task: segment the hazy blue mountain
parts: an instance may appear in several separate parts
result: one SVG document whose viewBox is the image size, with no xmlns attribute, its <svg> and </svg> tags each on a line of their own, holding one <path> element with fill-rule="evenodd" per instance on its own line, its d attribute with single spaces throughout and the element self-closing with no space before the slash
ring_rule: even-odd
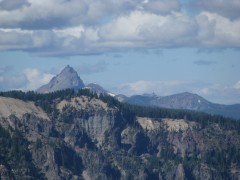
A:
<svg viewBox="0 0 240 180">
<path fill-rule="evenodd" d="M 127 96 L 122 94 L 119 94 L 114 97 L 120 102 L 124 102 L 129 98 Z"/>
<path fill-rule="evenodd" d="M 230 105 L 225 105 L 214 103 L 211 102 L 196 94 L 189 93 L 187 92 L 183 92 L 185 93 L 181 93 L 167 96 L 156 96 L 155 94 L 151 95 L 135 95 L 128 98 L 126 98 L 122 101 L 132 104 L 134 104 L 146 106 L 154 106 L 173 109 L 182 109 L 198 111 L 204 112 L 212 114 L 216 114 L 237 119 L 240 119 L 240 104 Z"/>
<path fill-rule="evenodd" d="M 111 96 L 115 96 L 116 95 L 106 90 L 102 87 L 99 85 L 95 83 L 91 83 L 87 85 L 83 88 L 89 89 L 91 92 L 99 94 L 107 94 Z"/>
<path fill-rule="evenodd" d="M 44 85 L 37 90 L 38 93 L 44 93 L 53 92 L 59 90 L 68 89 L 68 88 L 76 90 L 76 91 L 83 88 L 87 88 L 92 92 L 99 94 L 107 94 L 114 97 L 121 102 L 126 102 L 132 104 L 147 106 L 153 106 L 166 108 L 173 109 L 183 109 L 209 113 L 214 114 L 222 115 L 226 117 L 230 117 L 236 119 L 240 119 L 240 104 L 230 105 L 225 105 L 213 103 L 196 94 L 186 92 L 167 96 L 158 96 L 154 94 L 135 95 L 130 97 L 123 95 L 116 95 L 106 90 L 98 84 L 90 83 L 86 87 L 75 70 L 71 66 L 66 66 L 61 72 L 61 73 L 52 78 L 52 79 L 48 84 Z"/>
<path fill-rule="evenodd" d="M 51 79 L 51 81 L 47 84 L 40 87 L 37 91 L 39 93 L 44 93 L 53 92 L 58 90 L 69 89 L 67 88 L 78 90 L 84 87 L 84 83 L 83 82 L 74 69 L 68 65 L 57 75 Z"/>
</svg>

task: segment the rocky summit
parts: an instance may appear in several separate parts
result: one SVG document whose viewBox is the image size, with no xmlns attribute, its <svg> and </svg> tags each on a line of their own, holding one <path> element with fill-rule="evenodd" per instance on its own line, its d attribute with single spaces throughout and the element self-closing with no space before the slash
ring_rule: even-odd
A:
<svg viewBox="0 0 240 180">
<path fill-rule="evenodd" d="M 48 84 L 44 85 L 37 90 L 38 93 L 47 93 L 56 91 L 66 89 L 73 89 L 77 91 L 78 90 L 84 87 L 84 83 L 83 82 L 80 78 L 77 73 L 73 68 L 68 65 L 61 71 L 61 73 L 52 78 L 50 82 Z"/>
<path fill-rule="evenodd" d="M 87 89 L 83 89 L 78 92 L 68 89 L 50 93 L 42 94 L 31 92 L 26 93 L 18 91 L 4 92 L 0 93 L 0 179 L 59 179 L 114 180 L 149 180 L 161 179 L 172 180 L 182 180 L 191 179 L 208 180 L 212 179 L 221 180 L 229 179 L 236 180 L 240 179 L 240 121 L 225 118 L 196 112 L 145 107 L 120 103 L 112 97 L 105 94 L 98 95 Z"/>
<path fill-rule="evenodd" d="M 61 72 L 61 73 L 52 78 L 49 83 L 39 88 L 36 92 L 39 93 L 47 93 L 67 89 L 74 89 L 76 93 L 79 90 L 83 88 L 88 89 L 93 93 L 97 93 L 98 95 L 103 94 L 107 94 L 115 98 L 121 102 L 123 102 L 137 105 L 141 105 L 145 106 L 166 108 L 173 109 L 181 109 L 190 110 L 212 114 L 220 115 L 236 119 L 240 119 L 240 104 L 230 105 L 226 105 L 213 103 L 196 94 L 186 92 L 167 96 L 158 96 L 154 94 L 134 95 L 129 97 L 122 95 L 116 95 L 106 90 L 99 85 L 95 83 L 91 83 L 85 86 L 83 82 L 77 73 L 73 68 L 68 65 Z"/>
</svg>

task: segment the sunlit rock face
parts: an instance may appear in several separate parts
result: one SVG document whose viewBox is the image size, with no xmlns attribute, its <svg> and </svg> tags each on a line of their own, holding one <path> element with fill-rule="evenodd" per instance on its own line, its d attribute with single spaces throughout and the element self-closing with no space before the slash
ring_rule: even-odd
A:
<svg viewBox="0 0 240 180">
<path fill-rule="evenodd" d="M 52 78 L 50 82 L 48 84 L 44 85 L 37 90 L 38 93 L 47 93 L 56 91 L 66 89 L 71 89 L 78 90 L 84 87 L 84 84 L 80 77 L 79 77 L 77 73 L 72 67 L 68 66 L 66 66 L 61 72 L 61 73 Z"/>
</svg>

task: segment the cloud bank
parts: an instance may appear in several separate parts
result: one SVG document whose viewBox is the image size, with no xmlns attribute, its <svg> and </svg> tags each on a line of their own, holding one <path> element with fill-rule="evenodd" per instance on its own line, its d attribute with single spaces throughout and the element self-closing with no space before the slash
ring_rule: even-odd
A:
<svg viewBox="0 0 240 180">
<path fill-rule="evenodd" d="M 38 69 L 34 68 L 29 68 L 25 69 L 19 74 L 10 75 L 14 68 L 15 67 L 8 66 L 6 67 L 1 67 L 0 70 L 0 91 L 19 90 L 27 91 L 30 90 L 35 90 L 40 87 L 40 86 L 48 83 L 54 75 L 49 73 L 41 73 Z"/>
<path fill-rule="evenodd" d="M 41 56 L 61 56 L 82 55 L 95 54 L 124 51 L 131 49 L 175 48 L 184 47 L 207 48 L 240 48 L 240 15 L 239 10 L 240 4 L 238 0 L 222 1 L 215 0 L 211 1 L 202 0 L 194 1 L 190 4 L 183 4 L 178 0 L 101 0 L 97 1 L 91 0 L 44 0 L 40 1 L 32 0 L 0 0 L 0 50 L 17 50 L 26 51 Z"/>
</svg>

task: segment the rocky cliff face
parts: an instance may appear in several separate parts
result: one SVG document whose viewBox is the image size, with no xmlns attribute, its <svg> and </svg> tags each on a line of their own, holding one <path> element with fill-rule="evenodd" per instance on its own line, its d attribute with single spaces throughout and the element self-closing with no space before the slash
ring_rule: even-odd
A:
<svg viewBox="0 0 240 180">
<path fill-rule="evenodd" d="M 72 67 L 68 66 L 66 66 L 61 72 L 61 73 L 51 79 L 51 80 L 48 84 L 44 85 L 37 90 L 36 92 L 41 93 L 47 93 L 57 91 L 59 90 L 70 89 L 78 90 L 84 87 L 84 83 L 83 82 L 80 78 L 77 73 Z"/>
<path fill-rule="evenodd" d="M 117 103 L 111 97 L 98 97 L 93 95 L 69 94 L 64 92 L 52 94 L 53 98 L 47 95 L 33 96 L 34 102 L 19 100 L 5 97 L 0 98 L 0 107 L 5 107 L 0 112 L 0 178 L 10 179 L 127 179 L 240 179 L 240 128 L 232 122 L 225 125 L 209 120 L 209 124 L 187 119 L 171 118 L 136 117 L 128 108 Z M 51 111 L 43 110 L 45 106 L 41 105 L 45 96 L 48 100 Z M 21 103 L 21 108 L 17 105 Z"/>
</svg>

